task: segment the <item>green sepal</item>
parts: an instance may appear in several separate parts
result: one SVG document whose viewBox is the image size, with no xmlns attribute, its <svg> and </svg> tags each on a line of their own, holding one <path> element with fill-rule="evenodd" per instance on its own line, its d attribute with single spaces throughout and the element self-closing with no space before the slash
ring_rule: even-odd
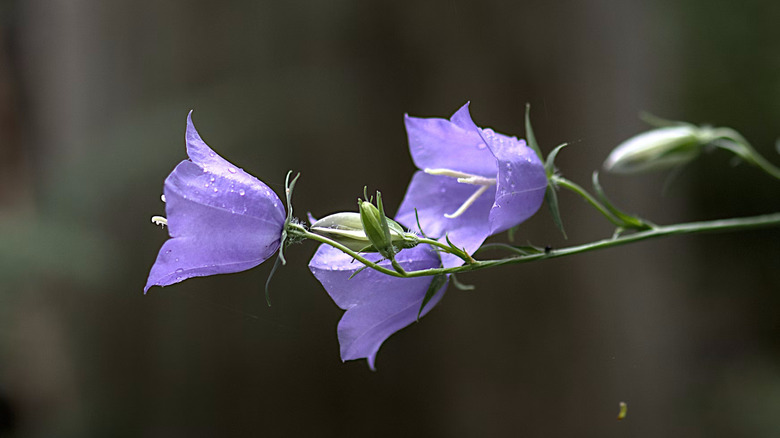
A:
<svg viewBox="0 0 780 438">
<path fill-rule="evenodd" d="M 420 233 L 425 239 L 429 238 L 423 230 L 421 225 L 420 222 L 417 208 L 415 207 L 414 209 L 415 213 L 415 217 L 417 226 Z"/>
<path fill-rule="evenodd" d="M 271 306 L 270 297 L 270 290 L 269 288 L 271 279 L 280 265 L 286 265 L 286 260 L 283 253 L 285 247 L 288 242 L 288 235 L 287 230 L 288 226 L 293 220 L 293 210 L 291 201 L 294 188 L 298 178 L 300 177 L 300 172 L 290 181 L 290 177 L 293 171 L 289 170 L 285 179 L 285 191 L 287 207 L 287 214 L 284 225 L 282 229 L 280 245 L 276 260 L 274 264 L 265 284 L 265 293 L 266 301 L 269 307 Z"/>
<path fill-rule="evenodd" d="M 526 103 L 525 121 L 525 125 L 526 137 L 527 145 L 533 149 L 536 153 L 540 160 L 544 160 L 544 159 L 538 144 L 533 131 L 530 119 L 530 103 Z"/>
<path fill-rule="evenodd" d="M 420 307 L 418 311 L 417 319 L 419 322 L 419 319 L 423 310 L 427 304 L 433 297 L 436 293 L 447 281 L 447 274 L 438 274 L 433 277 L 428 289 L 423 299 Z"/>
<path fill-rule="evenodd" d="M 624 224 L 621 228 L 628 228 L 638 230 L 644 230 L 652 228 L 653 225 L 637 217 L 630 215 L 615 207 L 607 197 L 603 189 L 600 184 L 598 177 L 598 171 L 594 171 L 592 178 L 592 182 L 596 193 L 605 208 Z"/>
<path fill-rule="evenodd" d="M 553 149 L 550 153 L 545 161 L 545 170 L 547 175 L 549 179 L 555 172 L 555 160 L 558 154 L 563 148 L 568 146 L 568 143 L 562 143 Z"/>
</svg>

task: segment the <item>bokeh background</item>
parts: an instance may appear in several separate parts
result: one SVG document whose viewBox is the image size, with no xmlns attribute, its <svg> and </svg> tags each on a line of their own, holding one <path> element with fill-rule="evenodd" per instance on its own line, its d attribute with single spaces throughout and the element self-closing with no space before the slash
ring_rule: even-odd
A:
<svg viewBox="0 0 780 438">
<path fill-rule="evenodd" d="M 353 210 L 364 185 L 382 190 L 390 212 L 398 206 L 414 169 L 407 150 L 402 114 L 447 117 L 469 99 L 476 123 L 522 136 L 524 104 L 530 101 L 537 136 L 545 151 L 564 141 L 573 144 L 558 157 L 562 174 L 585 185 L 614 145 L 647 127 L 637 116 L 642 109 L 670 119 L 732 126 L 745 134 L 770 161 L 780 162 L 773 145 L 780 134 L 780 3 L 760 0 L 565 1 L 274 1 L 0 0 L 0 435 L 16 437 L 384 436 L 775 437 L 780 433 L 780 233 L 776 230 L 672 238 L 538 263 L 461 275 L 476 291 L 451 290 L 437 308 L 421 321 L 391 337 L 380 350 L 375 373 L 362 361 L 341 363 L 335 330 L 341 313 L 305 267 L 315 247 L 311 242 L 288 249 L 289 264 L 274 277 L 271 308 L 266 307 L 262 290 L 271 263 L 243 273 L 191 280 L 142 295 L 145 278 L 167 234 L 148 219 L 165 211 L 159 198 L 164 178 L 185 155 L 183 135 L 189 109 L 204 139 L 221 154 L 259 177 L 281 194 L 287 169 L 302 172 L 294 202 L 298 215 Z M 661 224 L 775 212 L 780 194 L 779 183 L 717 151 L 692 164 L 664 190 L 667 175 L 601 176 L 604 187 L 617 204 Z M 569 241 L 562 239 L 545 208 L 520 228 L 517 240 L 558 247 L 610 236 L 612 227 L 578 198 L 563 192 L 560 198 Z M 628 418 L 616 421 L 620 401 L 628 402 Z"/>
</svg>

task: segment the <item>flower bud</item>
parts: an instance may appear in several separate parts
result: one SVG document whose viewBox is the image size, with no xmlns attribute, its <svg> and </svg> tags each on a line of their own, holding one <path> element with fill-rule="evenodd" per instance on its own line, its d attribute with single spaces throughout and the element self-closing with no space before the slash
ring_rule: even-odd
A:
<svg viewBox="0 0 780 438">
<path fill-rule="evenodd" d="M 325 217 L 311 224 L 311 232 L 321 235 L 337 242 L 356 252 L 374 252 L 378 251 L 365 233 L 360 213 L 351 212 L 340 212 Z M 411 233 L 406 233 L 400 225 L 391 219 L 386 219 L 390 230 L 392 244 L 401 248 L 410 248 L 416 246 L 418 242 L 417 236 Z"/>
<path fill-rule="evenodd" d="M 393 247 L 391 234 L 389 228 L 389 223 L 381 210 L 376 206 L 367 201 L 359 201 L 360 218 L 362 223 L 364 232 L 376 250 L 382 255 L 387 258 L 391 258 L 396 252 Z M 382 203 L 379 199 L 377 203 Z"/>
<path fill-rule="evenodd" d="M 635 136 L 618 145 L 610 154 L 603 165 L 606 170 L 618 173 L 633 173 L 645 171 L 662 169 L 686 163 L 696 158 L 701 151 L 701 147 L 715 139 L 711 128 L 700 128 L 693 125 L 679 125 L 654 129 Z"/>
</svg>

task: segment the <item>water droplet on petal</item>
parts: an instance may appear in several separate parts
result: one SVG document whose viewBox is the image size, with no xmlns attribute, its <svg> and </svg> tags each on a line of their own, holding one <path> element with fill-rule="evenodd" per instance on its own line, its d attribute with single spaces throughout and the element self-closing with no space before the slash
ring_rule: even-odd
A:
<svg viewBox="0 0 780 438">
<path fill-rule="evenodd" d="M 216 187 L 215 186 L 213 190 L 216 194 L 218 192 L 218 188 Z"/>
<path fill-rule="evenodd" d="M 235 173 L 238 171 L 233 167 L 228 167 L 228 171 L 231 173 Z"/>
<path fill-rule="evenodd" d="M 179 258 L 175 258 L 175 262 L 179 262 Z"/>
<path fill-rule="evenodd" d="M 214 157 L 217 155 L 213 152 L 210 152 L 209 155 L 210 157 Z"/>
<path fill-rule="evenodd" d="M 183 273 L 183 269 L 181 268 L 179 268 L 175 270 L 176 274 L 181 274 Z"/>
<path fill-rule="evenodd" d="M 239 189 L 238 193 L 239 193 L 240 196 L 244 196 L 245 194 L 245 190 L 243 189 Z"/>
<path fill-rule="evenodd" d="M 216 179 L 213 175 L 210 179 L 210 182 L 215 182 L 215 178 Z"/>
<path fill-rule="evenodd" d="M 171 252 L 171 250 L 167 250 L 166 249 L 165 254 L 170 254 Z"/>
</svg>

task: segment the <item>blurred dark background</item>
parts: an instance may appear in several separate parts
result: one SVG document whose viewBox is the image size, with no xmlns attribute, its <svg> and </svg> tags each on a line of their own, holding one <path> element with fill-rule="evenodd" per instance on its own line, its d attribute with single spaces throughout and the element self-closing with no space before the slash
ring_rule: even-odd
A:
<svg viewBox="0 0 780 438">
<path fill-rule="evenodd" d="M 447 117 L 469 99 L 476 124 L 522 136 L 524 104 L 530 101 L 537 136 L 546 152 L 562 141 L 574 144 L 558 156 L 562 174 L 585 185 L 614 145 L 648 127 L 636 117 L 642 109 L 667 118 L 735 127 L 777 164 L 774 142 L 780 133 L 780 3 L 760 0 L 566 1 L 276 1 L 0 0 L 0 437 L 382 436 L 775 437 L 780 435 L 780 236 L 776 230 L 672 238 L 535 264 L 507 267 L 460 276 L 477 291 L 450 290 L 440 305 L 420 322 L 391 337 L 380 350 L 375 373 L 362 361 L 341 363 L 335 329 L 341 313 L 305 267 L 316 246 L 308 243 L 288 249 L 289 264 L 274 277 L 270 309 L 261 291 L 271 264 L 238 274 L 196 279 L 141 294 L 148 272 L 167 233 L 148 220 L 165 209 L 159 198 L 164 178 L 185 155 L 183 135 L 189 109 L 206 143 L 280 192 L 288 168 L 302 173 L 294 202 L 298 216 L 353 210 L 364 185 L 382 190 L 390 211 L 398 206 L 414 169 L 407 150 L 402 114 Z M 692 164 L 664 192 L 665 174 L 601 177 L 615 203 L 661 224 L 777 211 L 780 183 L 717 152 Z M 520 228 L 517 240 L 558 247 L 610 236 L 612 227 L 579 199 L 565 192 L 560 197 L 569 240 L 564 242 L 545 209 Z M 618 402 L 628 402 L 628 418 L 617 422 Z"/>
</svg>

